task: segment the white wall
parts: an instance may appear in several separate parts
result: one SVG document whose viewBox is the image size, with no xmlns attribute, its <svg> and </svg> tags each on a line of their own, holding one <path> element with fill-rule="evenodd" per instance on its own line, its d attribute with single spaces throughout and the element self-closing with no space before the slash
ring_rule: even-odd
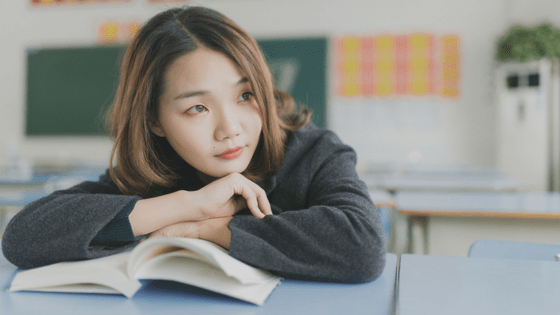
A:
<svg viewBox="0 0 560 315">
<path fill-rule="evenodd" d="M 494 166 L 495 120 L 492 81 L 493 55 L 497 38 L 514 22 L 535 23 L 547 17 L 560 21 L 554 14 L 560 6 L 552 1 L 534 0 L 433 0 L 415 1 L 393 0 L 281 0 L 198 0 L 191 3 L 209 6 L 223 12 L 256 37 L 282 37 L 320 35 L 330 37 L 379 33 L 404 34 L 419 32 L 438 34 L 454 33 L 461 37 L 461 95 L 458 99 L 448 100 L 435 97 L 355 100 L 349 103 L 330 92 L 328 100 L 329 122 L 345 141 L 356 147 L 361 161 L 407 161 L 411 156 L 422 162 L 460 162 L 475 166 Z M 28 138 L 24 137 L 25 97 L 25 47 L 95 44 L 97 23 L 105 19 L 136 20 L 144 21 L 167 6 L 151 5 L 145 0 L 133 0 L 129 3 L 114 4 L 62 5 L 56 8 L 31 6 L 27 0 L 0 1 L 0 96 L 0 165 L 7 163 L 9 143 L 18 143 L 20 156 L 40 163 L 65 163 L 86 158 L 107 163 L 112 142 L 102 138 Z M 376 114 L 364 118 L 364 113 Z"/>
</svg>

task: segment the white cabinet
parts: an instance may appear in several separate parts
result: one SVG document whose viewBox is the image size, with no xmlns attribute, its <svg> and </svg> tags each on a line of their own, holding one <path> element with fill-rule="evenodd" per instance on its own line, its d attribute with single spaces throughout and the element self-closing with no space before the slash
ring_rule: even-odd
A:
<svg viewBox="0 0 560 315">
<path fill-rule="evenodd" d="M 511 177 L 525 181 L 538 191 L 560 190 L 560 162 L 560 115 L 559 86 L 560 82 L 557 60 L 542 59 L 537 61 L 500 63 L 496 71 L 496 83 L 498 103 L 497 126 L 497 167 L 503 170 Z"/>
</svg>

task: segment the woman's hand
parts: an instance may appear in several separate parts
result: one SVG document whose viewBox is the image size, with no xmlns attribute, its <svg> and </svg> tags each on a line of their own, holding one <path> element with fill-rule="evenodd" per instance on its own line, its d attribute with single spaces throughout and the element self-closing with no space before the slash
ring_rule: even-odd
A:
<svg viewBox="0 0 560 315">
<path fill-rule="evenodd" d="M 236 173 L 232 173 L 209 184 L 203 188 L 196 192 L 203 219 L 207 219 L 231 216 L 243 209 L 248 208 L 255 217 L 262 218 L 266 215 L 272 215 L 271 207 L 265 191 L 256 184 L 240 174 Z"/>
<path fill-rule="evenodd" d="M 145 235 L 175 224 L 183 224 L 215 218 L 231 217 L 240 210 L 248 208 L 255 217 L 260 218 L 273 213 L 265 191 L 256 184 L 240 174 L 234 173 L 214 181 L 198 191 L 180 191 L 157 197 L 137 201 L 133 210 L 128 217 L 133 232 L 135 236 Z"/>
</svg>

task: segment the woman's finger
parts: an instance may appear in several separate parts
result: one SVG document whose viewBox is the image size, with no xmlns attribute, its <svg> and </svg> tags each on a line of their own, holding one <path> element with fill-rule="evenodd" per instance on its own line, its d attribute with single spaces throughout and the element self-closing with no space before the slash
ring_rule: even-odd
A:
<svg viewBox="0 0 560 315">
<path fill-rule="evenodd" d="M 259 186 L 255 183 L 246 179 L 247 182 L 250 187 L 255 195 L 256 200 L 256 204 L 255 209 L 258 209 L 258 213 L 262 213 L 262 217 L 260 215 L 256 217 L 262 218 L 264 215 L 272 215 L 271 207 L 267 195 L 266 197 L 266 192 Z M 251 207 L 250 210 L 252 210 Z"/>
<path fill-rule="evenodd" d="M 258 218 L 263 218 L 265 214 L 259 209 L 259 203 L 254 189 L 251 184 L 254 184 L 243 176 L 241 175 L 233 177 L 234 181 L 232 188 L 234 194 L 241 195 L 245 200 L 249 209 L 254 216 Z"/>
<path fill-rule="evenodd" d="M 248 185 L 244 184 L 242 184 L 240 188 L 242 190 L 238 193 L 241 194 L 245 199 L 248 207 L 251 212 L 255 217 L 260 218 L 262 218 L 266 215 L 259 208 L 259 204 L 255 193 L 252 188 Z"/>
<path fill-rule="evenodd" d="M 266 197 L 266 192 L 263 190 L 257 185 L 258 190 L 256 193 L 256 197 L 258 201 L 259 208 L 264 215 L 272 215 L 271 207 L 267 195 Z"/>
</svg>

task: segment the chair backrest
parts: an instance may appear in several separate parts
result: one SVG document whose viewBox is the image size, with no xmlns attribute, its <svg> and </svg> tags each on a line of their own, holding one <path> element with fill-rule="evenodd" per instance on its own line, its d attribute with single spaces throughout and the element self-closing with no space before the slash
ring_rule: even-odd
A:
<svg viewBox="0 0 560 315">
<path fill-rule="evenodd" d="M 468 257 L 487 258 L 510 259 L 530 260 L 553 261 L 559 261 L 560 257 L 560 244 L 530 243 L 532 242 L 503 241 L 497 240 L 480 240 L 473 243 L 470 248 Z"/>
</svg>

